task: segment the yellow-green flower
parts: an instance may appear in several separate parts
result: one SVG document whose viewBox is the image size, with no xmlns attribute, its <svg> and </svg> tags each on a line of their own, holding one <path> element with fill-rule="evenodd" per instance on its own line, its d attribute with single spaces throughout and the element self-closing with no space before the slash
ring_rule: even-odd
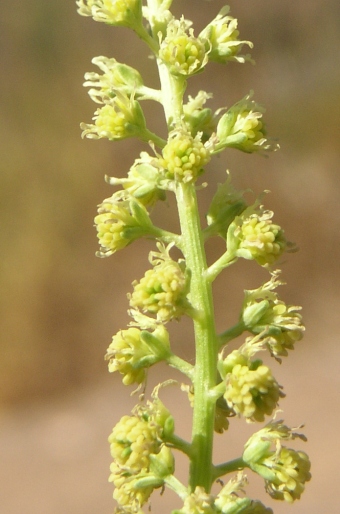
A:
<svg viewBox="0 0 340 514">
<path fill-rule="evenodd" d="M 297 438 L 306 440 L 304 435 L 294 432 L 286 426 L 280 421 L 276 422 L 272 422 L 256 433 L 252 435 L 246 444 L 243 455 L 243 459 L 251 469 L 264 478 L 267 492 L 275 499 L 284 500 L 290 503 L 297 499 L 299 499 L 305 487 L 305 483 L 311 479 L 310 467 L 311 467 L 309 458 L 306 453 L 281 446 L 281 440 L 291 440 Z"/>
<path fill-rule="evenodd" d="M 249 41 L 241 41 L 238 39 L 239 35 L 237 19 L 227 15 L 230 9 L 229 6 L 224 6 L 212 22 L 200 33 L 200 37 L 206 39 L 209 45 L 209 60 L 224 63 L 231 61 L 236 61 L 242 63 L 246 61 L 251 61 L 250 55 L 238 55 L 244 45 L 248 45 L 251 49 L 254 45 Z"/>
<path fill-rule="evenodd" d="M 284 500 L 290 503 L 300 498 L 305 488 L 305 482 L 309 481 L 311 477 L 310 470 L 310 463 L 308 455 L 305 452 L 297 451 L 283 447 L 279 452 L 273 452 L 271 456 L 261 462 L 261 465 L 267 467 L 274 475 L 272 480 L 266 480 L 266 491 L 275 499 Z"/>
<path fill-rule="evenodd" d="M 220 151 L 227 147 L 235 148 L 248 153 L 263 151 L 276 150 L 279 145 L 273 144 L 266 138 L 266 130 L 262 118 L 264 112 L 264 108 L 252 100 L 250 100 L 252 92 L 228 110 L 221 118 L 218 123 L 216 132 L 218 141 L 215 147 L 215 151 Z"/>
<path fill-rule="evenodd" d="M 162 149 L 163 159 L 159 160 L 165 171 L 166 178 L 184 182 L 195 181 L 199 175 L 203 172 L 203 168 L 209 161 L 211 156 L 209 150 L 202 142 L 199 135 L 193 137 L 188 133 L 181 131 L 174 131 L 169 137 L 167 145 Z"/>
<path fill-rule="evenodd" d="M 147 332 L 134 327 L 119 331 L 113 338 L 105 357 L 109 362 L 108 366 L 110 372 L 119 371 L 123 376 L 123 384 L 128 385 L 135 383 L 140 384 L 145 380 L 146 374 L 146 369 L 157 362 L 166 358 L 169 354 L 170 347 L 169 342 L 169 336 L 164 326 L 161 325 L 155 329 L 153 333 Z"/>
<path fill-rule="evenodd" d="M 150 465 L 150 454 L 157 454 L 160 450 L 162 444 L 160 437 L 161 427 L 139 416 L 130 416 L 124 415 L 116 425 L 109 437 L 110 449 L 112 457 L 117 465 L 128 469 L 135 472 L 139 472 L 143 469 L 148 469 Z"/>
<path fill-rule="evenodd" d="M 145 206 L 152 206 L 159 200 L 163 201 L 166 197 L 167 184 L 169 180 L 165 179 L 164 175 L 161 171 L 161 165 L 157 159 L 151 156 L 146 152 L 141 152 L 139 160 L 137 158 L 125 178 L 107 177 L 107 182 L 112 185 L 122 185 L 128 196 L 132 196 Z"/>
<path fill-rule="evenodd" d="M 114 487 L 113 497 L 117 502 L 119 506 L 115 512 L 125 514 L 144 514 L 141 508 L 148 500 L 154 489 L 153 485 L 141 487 L 140 482 L 141 478 L 148 477 L 149 473 L 140 474 L 136 476 L 127 472 L 125 472 L 113 463 L 110 467 L 111 473 L 108 481 L 113 483 Z"/>
<path fill-rule="evenodd" d="M 219 362 L 219 368 L 226 387 L 225 391 L 223 395 L 229 408 L 233 410 L 236 414 L 243 416 L 248 421 L 263 421 L 266 415 L 271 415 L 276 407 L 281 396 L 280 387 L 273 376 L 270 369 L 259 360 L 251 362 L 236 349 L 224 360 Z"/>
<path fill-rule="evenodd" d="M 188 278 L 182 267 L 178 262 L 174 261 L 168 256 L 163 254 L 157 261 L 154 267 L 146 272 L 144 276 L 139 282 L 135 281 L 133 283 L 134 290 L 130 297 L 130 306 L 134 308 L 138 308 L 147 313 L 156 314 L 158 320 L 164 322 L 180 317 L 187 312 L 190 306 L 187 297 L 189 290 L 189 285 Z"/>
<path fill-rule="evenodd" d="M 87 16 L 92 16 L 95 21 L 104 22 L 111 25 L 124 26 L 134 28 L 141 24 L 142 17 L 141 4 L 141 0 L 77 0 L 78 12 L 80 15 Z"/>
<path fill-rule="evenodd" d="M 98 66 L 103 73 L 102 74 L 91 72 L 85 74 L 85 82 L 83 85 L 91 88 L 88 92 L 92 100 L 97 103 L 107 103 L 116 96 L 116 91 L 119 90 L 126 94 L 130 95 L 134 92 L 136 97 L 137 90 L 143 87 L 143 81 L 139 72 L 130 66 L 118 62 L 113 58 L 108 58 L 104 56 L 100 56 L 92 59 L 92 63 Z"/>
<path fill-rule="evenodd" d="M 277 294 L 274 290 L 277 286 L 282 284 L 277 278 L 280 271 L 276 271 L 272 275 L 271 279 L 258 289 L 250 290 L 245 290 L 245 296 L 241 318 L 246 328 L 254 334 L 259 334 L 263 333 L 264 343 L 269 349 L 273 356 L 279 360 L 279 357 L 288 355 L 287 350 L 294 348 L 294 343 L 302 338 L 305 329 L 302 322 L 302 317 L 300 313 L 301 307 L 287 305 L 279 299 Z"/>
<path fill-rule="evenodd" d="M 137 200 L 129 201 L 117 201 L 115 194 L 113 197 L 106 200 L 99 206 L 98 210 L 99 214 L 94 218 L 100 249 L 96 256 L 102 257 L 106 257 L 125 247 L 137 238 L 147 234 L 151 226 L 146 209 L 142 205 L 136 204 Z"/>
<path fill-rule="evenodd" d="M 166 37 L 161 41 L 159 53 L 160 58 L 169 68 L 170 72 L 174 75 L 185 76 L 189 76 L 201 71 L 208 61 L 208 57 L 205 46 L 204 41 L 199 38 L 194 37 L 192 29 L 189 29 L 189 25 L 183 18 L 180 20 L 171 20 L 167 27 Z"/>
<path fill-rule="evenodd" d="M 255 260 L 262 266 L 271 265 L 280 257 L 287 247 L 287 242 L 285 238 L 284 233 L 280 226 L 272 222 L 273 213 L 270 211 L 264 211 L 259 214 L 255 212 L 246 218 L 247 210 L 242 215 L 235 218 L 231 232 L 232 236 L 237 241 L 232 243 L 237 246 L 236 256 L 251 260 Z"/>
<path fill-rule="evenodd" d="M 117 95 L 107 104 L 96 110 L 94 117 L 95 124 L 90 124 L 82 123 L 80 126 L 83 131 L 81 136 L 93 139 L 106 138 L 110 140 L 119 140 L 131 137 L 138 137 L 142 136 L 146 129 L 145 119 L 140 105 L 137 101 L 122 94 L 117 91 Z"/>
</svg>

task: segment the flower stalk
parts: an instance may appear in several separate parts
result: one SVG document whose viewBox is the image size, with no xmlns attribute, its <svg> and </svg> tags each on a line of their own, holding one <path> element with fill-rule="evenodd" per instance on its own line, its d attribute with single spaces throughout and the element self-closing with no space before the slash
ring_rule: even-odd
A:
<svg viewBox="0 0 340 514">
<path fill-rule="evenodd" d="M 95 223 L 100 247 L 98 257 L 108 257 L 143 238 L 151 239 L 156 247 L 149 255 L 150 267 L 141 278 L 134 280 L 128 298 L 131 323 L 113 336 L 105 357 L 110 371 L 121 373 L 123 385 L 142 387 L 144 392 L 130 415 L 126 415 L 115 425 L 109 438 L 112 459 L 110 480 L 114 486 L 115 512 L 123 514 L 142 514 L 154 490 L 168 487 L 178 495 L 182 506 L 171 514 L 271 514 L 272 509 L 246 496 L 247 478 L 243 470 L 249 469 L 261 476 L 271 498 L 291 502 L 299 499 L 310 476 L 310 462 L 306 453 L 283 446 L 285 441 L 304 437 L 283 424 L 267 418 L 275 415 L 284 394 L 270 367 L 257 357 L 259 352 L 267 352 L 279 363 L 302 337 L 304 329 L 299 307 L 287 305 L 277 295 L 279 270 L 272 268 L 290 246 L 281 227 L 273 219 L 273 212 L 264 209 L 259 198 L 248 206 L 243 193 L 233 187 L 229 173 L 226 181 L 218 186 L 206 215 L 207 225 L 202 226 L 197 192 L 201 189 L 200 180 L 209 176 L 207 167 L 214 155 L 232 149 L 248 153 L 262 153 L 278 149 L 270 139 L 263 119 L 264 109 L 252 99 L 253 91 L 230 108 L 220 108 L 215 113 L 205 105 L 212 95 L 200 90 L 195 97 L 185 97 L 188 80 L 208 67 L 210 62 L 224 64 L 253 62 L 249 54 L 241 54 L 243 46 L 253 47 L 251 42 L 239 39 L 238 23 L 226 5 L 197 36 L 190 20 L 176 18 L 170 11 L 173 0 L 77 0 L 78 13 L 114 27 L 129 27 L 151 51 L 159 73 L 160 89 L 149 88 L 140 72 L 111 58 L 99 56 L 92 61 L 103 73 L 89 72 L 85 77 L 90 97 L 99 107 L 95 112 L 93 124 L 82 123 L 83 136 L 92 139 L 106 138 L 112 141 L 135 137 L 147 146 L 123 177 L 105 177 L 108 184 L 119 189 L 99 205 Z M 228 269 L 239 259 L 251 261 L 270 273 L 271 279 L 256 289 L 245 290 L 238 320 L 217 335 L 215 323 L 213 284 L 224 269 Z M 177 389 L 180 397 L 186 390 L 192 411 L 192 432 L 190 441 L 184 440 L 176 430 L 174 417 L 160 399 L 161 389 L 176 382 L 169 378 L 154 388 L 150 400 L 146 400 L 148 369 L 161 362 L 180 372 L 187 382 Z M 228 444 L 219 464 L 213 461 L 214 433 L 223 434 L 236 415 L 248 423 L 267 422 L 265 427 L 254 433 L 245 444 L 243 455 L 228 461 Z M 191 318 L 194 331 L 195 362 L 191 364 L 171 350 L 170 323 L 183 317 Z M 167 199 L 170 194 L 176 197 L 180 234 L 167 231 L 153 220 L 152 206 Z M 150 132 L 143 110 L 144 99 L 162 104 L 168 131 L 166 137 Z M 215 236 L 224 239 L 226 250 L 208 267 L 205 242 Z M 186 484 L 179 482 L 175 472 L 175 451 L 182 452 L 189 460 L 189 473 Z M 214 481 L 221 482 L 221 477 L 228 477 L 228 481 L 218 493 L 212 492 Z M 242 337 L 243 341 L 231 352 L 228 343 Z"/>
</svg>

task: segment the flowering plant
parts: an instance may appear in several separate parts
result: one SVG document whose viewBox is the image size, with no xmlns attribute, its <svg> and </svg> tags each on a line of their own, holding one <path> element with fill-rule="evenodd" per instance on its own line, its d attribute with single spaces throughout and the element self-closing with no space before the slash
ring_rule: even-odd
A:
<svg viewBox="0 0 340 514">
<path fill-rule="evenodd" d="M 105 138 L 115 141 L 135 136 L 151 147 L 134 160 L 125 178 L 109 177 L 107 183 L 120 188 L 100 204 L 95 219 L 100 248 L 97 256 L 107 257 L 142 237 L 154 240 L 156 249 L 149 254 L 150 268 L 143 277 L 133 282 L 129 298 L 131 325 L 114 335 L 106 355 L 110 372 L 119 372 L 125 385 L 144 385 L 149 368 L 162 361 L 181 372 L 191 383 L 181 388 L 188 392 L 193 411 L 192 439 L 187 442 L 176 433 L 174 418 L 158 396 L 160 385 L 153 391 L 150 401 L 141 400 L 130 415 L 124 416 L 115 426 L 109 438 L 112 459 L 110 480 L 113 484 L 117 513 L 141 514 L 154 489 L 168 487 L 177 493 L 183 505 L 172 514 L 261 514 L 273 512 L 259 501 L 250 499 L 243 491 L 247 481 L 244 470 L 249 469 L 264 478 L 266 490 L 272 498 L 292 502 L 299 498 L 311 476 L 308 455 L 283 446 L 284 441 L 303 437 L 274 418 L 284 392 L 269 368 L 256 355 L 264 350 L 280 362 L 301 338 L 304 330 L 299 307 L 287 305 L 279 299 L 276 289 L 281 284 L 275 264 L 290 247 L 280 226 L 273 222 L 273 212 L 265 210 L 259 199 L 249 206 L 242 192 L 234 189 L 230 177 L 218 187 L 207 213 L 207 227 L 201 226 L 197 197 L 199 179 L 206 176 L 206 167 L 214 155 L 230 148 L 250 153 L 276 151 L 277 145 L 268 137 L 263 119 L 264 109 L 252 99 L 252 92 L 228 109 L 214 111 L 204 106 L 212 95 L 202 90 L 185 100 L 186 82 L 213 62 L 225 64 L 250 62 L 251 56 L 242 53 L 244 47 L 252 48 L 252 42 L 239 39 L 238 24 L 226 7 L 196 36 L 189 20 L 175 18 L 170 10 L 171 0 L 78 0 L 78 13 L 109 25 L 129 27 L 149 47 L 159 71 L 160 89 L 149 88 L 145 83 L 140 72 L 111 58 L 100 56 L 92 60 L 101 72 L 86 73 L 85 78 L 91 99 L 99 105 L 92 123 L 82 124 L 83 136 L 94 139 Z M 238 322 L 218 335 L 215 326 L 212 285 L 220 273 L 239 259 L 252 260 L 269 272 L 272 278 L 256 289 L 245 291 Z M 228 431 L 230 419 L 236 415 L 248 422 L 268 422 L 251 436 L 239 458 L 215 464 L 212 458 L 214 432 L 221 433 Z M 194 366 L 172 352 L 167 324 L 184 316 L 190 317 L 194 326 L 196 357 Z M 163 201 L 169 195 L 175 195 L 180 223 L 180 234 L 169 232 L 153 223 L 151 209 L 156 202 Z M 161 137 L 148 129 L 142 106 L 143 100 L 152 100 L 162 105 L 168 129 L 167 137 Z M 226 250 L 216 261 L 208 266 L 205 248 L 206 240 L 219 236 L 225 241 Z M 175 450 L 183 452 L 190 461 L 188 483 L 182 484 L 175 475 Z M 245 339 L 238 349 L 228 350 L 228 343 L 245 333 Z M 212 484 L 233 473 L 217 494 L 212 491 Z"/>
</svg>

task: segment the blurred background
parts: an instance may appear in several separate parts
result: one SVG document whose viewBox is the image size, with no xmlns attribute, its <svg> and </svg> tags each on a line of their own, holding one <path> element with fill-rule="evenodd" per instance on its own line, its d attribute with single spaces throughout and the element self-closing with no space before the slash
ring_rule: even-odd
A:
<svg viewBox="0 0 340 514">
<path fill-rule="evenodd" d="M 95 108 L 82 85 L 84 72 L 96 71 L 90 59 L 102 54 L 140 69 L 147 85 L 158 87 L 155 65 L 137 38 L 127 30 L 109 27 L 78 15 L 74 1 L 14 0 L 2 4 L 0 21 L 1 69 L 0 93 L 1 199 L 1 242 L 0 475 L 0 512 L 6 514 L 101 514 L 113 512 L 112 490 L 107 481 L 110 459 L 107 438 L 113 426 L 137 401 L 121 383 L 120 378 L 108 374 L 103 357 L 112 335 L 128 323 L 126 294 L 148 266 L 147 253 L 154 246 L 142 240 L 107 260 L 94 257 L 97 245 L 93 221 L 97 205 L 113 191 L 104 181 L 104 175 L 124 176 L 144 146 L 129 140 L 114 144 L 107 141 L 80 140 L 79 122 L 90 122 Z M 275 219 L 301 250 L 282 261 L 282 279 L 286 282 L 279 294 L 289 304 L 302 305 L 307 334 L 281 366 L 273 363 L 274 374 L 288 396 L 281 404 L 287 424 L 294 426 L 304 423 L 309 442 L 302 448 L 311 455 L 313 476 L 302 499 L 291 506 L 273 502 L 264 492 L 262 483 L 252 478 L 249 493 L 274 508 L 275 513 L 310 514 L 339 512 L 340 502 L 333 486 L 338 474 L 339 442 L 339 357 L 340 215 L 339 206 L 340 36 L 340 4 L 338 0 L 296 0 L 292 2 L 261 0 L 230 0 L 231 14 L 239 19 L 241 38 L 255 42 L 252 54 L 257 64 L 210 66 L 207 71 L 192 79 L 187 93 L 194 94 L 201 88 L 215 93 L 211 107 L 230 106 L 254 88 L 256 100 L 265 105 L 269 134 L 278 138 L 282 149 L 268 159 L 231 150 L 214 159 L 205 178 L 210 186 L 199 194 L 203 210 L 207 209 L 217 183 L 224 181 L 225 169 L 230 169 L 236 187 L 252 189 L 256 195 L 265 189 L 271 191 L 264 204 L 275 211 Z M 240 262 L 221 275 L 215 288 L 217 326 L 221 331 L 236 320 L 244 290 L 258 287 L 268 276 L 253 263 Z M 193 19 L 196 34 L 215 16 L 224 3 L 218 0 L 174 0 L 174 13 Z M 216 437 L 216 463 L 241 454 L 244 443 L 255 428 L 236 420 L 227 435 Z M 177 386 L 163 391 L 162 399 L 174 412 L 179 433 L 190 437 L 190 409 Z M 192 329 L 186 321 L 171 325 L 172 345 L 185 359 L 193 360 Z M 175 230 L 177 225 L 172 200 L 155 208 L 157 221 Z M 153 493 L 152 513 L 169 512 L 179 504 L 173 495 Z M 151 129 L 164 133 L 162 114 L 156 106 L 145 104 L 148 123 Z M 173 374 L 161 366 L 150 373 L 148 388 Z M 213 241 L 208 250 L 211 261 L 223 250 L 220 241 Z M 185 478 L 185 463 L 178 465 L 179 476 Z"/>
</svg>

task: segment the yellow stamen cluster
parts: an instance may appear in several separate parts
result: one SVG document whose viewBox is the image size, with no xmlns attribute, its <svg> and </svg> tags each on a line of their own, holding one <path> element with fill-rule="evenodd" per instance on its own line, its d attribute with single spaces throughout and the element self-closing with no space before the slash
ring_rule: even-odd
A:
<svg viewBox="0 0 340 514">
<path fill-rule="evenodd" d="M 116 464 L 121 467 L 127 468 L 133 471 L 138 472 L 144 469 L 149 469 L 150 463 L 150 454 L 156 454 L 160 451 L 161 443 L 159 436 L 161 427 L 149 421 L 138 416 L 130 416 L 124 415 L 114 428 L 109 438 L 110 448 L 111 454 Z"/>
<path fill-rule="evenodd" d="M 194 74 L 201 70 L 206 63 L 208 59 L 204 41 L 194 37 L 192 29 L 187 34 L 187 23 L 183 20 L 173 20 L 169 23 L 165 39 L 161 42 L 159 54 L 160 59 L 168 66 L 172 74 L 177 75 L 189 76 Z"/>
<path fill-rule="evenodd" d="M 187 277 L 178 263 L 170 259 L 165 260 L 146 272 L 143 278 L 139 282 L 133 281 L 134 290 L 130 298 L 130 305 L 134 308 L 139 308 L 145 312 L 157 315 L 157 319 L 163 322 L 167 322 L 174 318 L 178 318 L 186 312 L 188 308 L 187 294 L 189 293 Z"/>
<path fill-rule="evenodd" d="M 177 131 L 170 135 L 167 145 L 163 148 L 163 159 L 161 159 L 161 164 L 165 169 L 167 178 L 185 182 L 195 181 L 202 171 L 204 166 L 210 161 L 210 155 L 209 151 L 202 142 L 198 134 L 193 138 L 190 134 L 183 132 Z"/>
<path fill-rule="evenodd" d="M 235 235 L 239 240 L 239 248 L 236 255 L 243 257 L 256 260 L 261 266 L 270 265 L 274 263 L 279 258 L 286 248 L 287 244 L 283 231 L 279 225 L 274 224 L 271 220 L 273 213 L 269 211 L 265 211 L 261 215 L 253 214 L 248 218 L 243 221 L 241 225 L 235 231 Z"/>
<path fill-rule="evenodd" d="M 297 499 L 300 499 L 305 487 L 305 482 L 309 481 L 311 477 L 310 470 L 310 463 L 308 455 L 304 452 L 298 451 L 283 447 L 279 452 L 273 452 L 271 456 L 263 460 L 261 464 L 271 470 L 276 477 L 271 480 L 266 480 L 266 491 L 275 499 L 284 500 L 290 503 Z"/>
<path fill-rule="evenodd" d="M 95 218 L 95 223 L 97 230 L 97 234 L 101 248 L 100 253 L 104 255 L 110 255 L 118 250 L 122 249 L 129 244 L 130 240 L 123 237 L 122 233 L 125 227 L 124 223 L 118 220 L 113 213 L 104 213 L 98 214 Z"/>
<path fill-rule="evenodd" d="M 136 477 L 123 472 L 114 464 L 110 465 L 111 474 L 109 480 L 114 486 L 113 498 L 117 501 L 119 508 L 114 512 L 125 514 L 144 514 L 144 512 L 141 508 L 147 501 L 154 489 L 154 486 L 138 487 L 140 478 L 140 476 Z"/>
<path fill-rule="evenodd" d="M 141 384 L 145 379 L 145 368 L 137 366 L 141 358 L 145 355 L 144 348 L 144 344 L 141 339 L 140 334 L 141 334 L 140 330 L 134 327 L 132 327 L 125 330 L 121 330 L 112 338 L 112 342 L 109 347 L 105 357 L 109 362 L 109 371 L 112 372 L 119 371 L 123 376 L 123 384 L 128 385 L 134 383 Z"/>
<path fill-rule="evenodd" d="M 224 360 L 224 365 L 227 372 L 224 379 L 226 386 L 224 396 L 229 408 L 233 410 L 236 414 L 243 416 L 248 421 L 263 421 L 265 416 L 272 414 L 277 405 L 279 399 L 281 395 L 279 386 L 272 374 L 270 369 L 259 361 L 251 362 L 236 350 Z"/>
<path fill-rule="evenodd" d="M 95 225 L 97 230 L 97 235 L 100 246 L 100 251 L 96 254 L 100 257 L 106 257 L 125 247 L 132 241 L 141 234 L 141 228 L 140 224 L 134 217 L 131 212 L 131 207 L 128 202 L 122 201 L 118 201 L 114 197 L 108 199 L 98 206 L 98 210 L 99 214 L 94 218 Z M 130 229 L 129 236 L 126 236 L 126 229 Z M 145 210 L 143 206 L 140 206 L 141 209 Z"/>
<path fill-rule="evenodd" d="M 106 138 L 110 140 L 121 140 L 126 138 L 140 135 L 145 128 L 145 120 L 140 106 L 137 101 L 131 99 L 117 92 L 117 96 L 112 99 L 109 103 L 96 110 L 93 119 L 96 124 L 91 124 L 81 123 L 82 137 L 86 137 L 92 139 Z"/>
</svg>

